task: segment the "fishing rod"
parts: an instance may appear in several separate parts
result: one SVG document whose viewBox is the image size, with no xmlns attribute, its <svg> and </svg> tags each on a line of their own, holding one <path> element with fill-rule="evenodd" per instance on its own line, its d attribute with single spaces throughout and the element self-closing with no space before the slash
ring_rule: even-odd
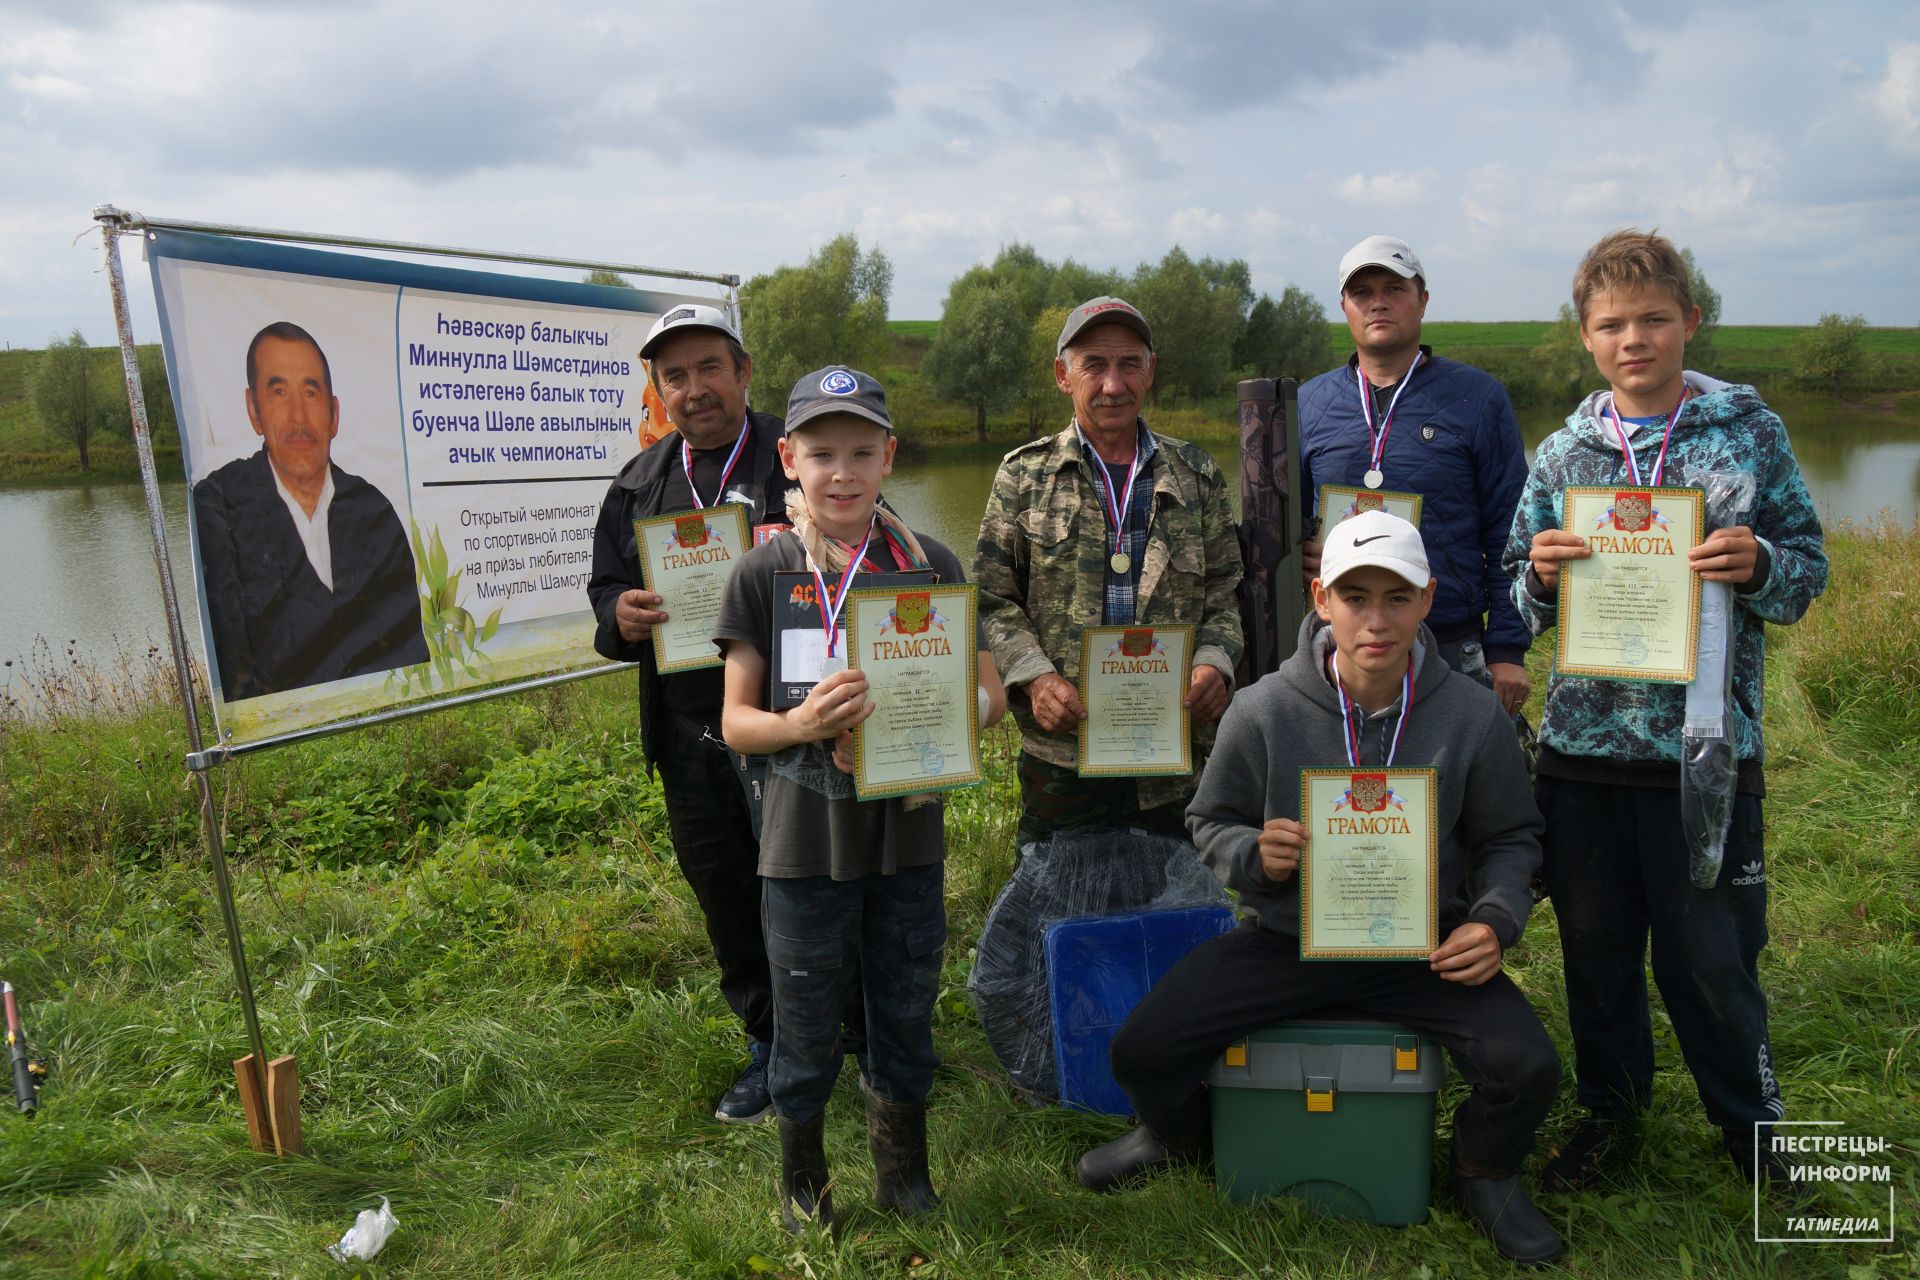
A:
<svg viewBox="0 0 1920 1280">
<path fill-rule="evenodd" d="M 11 1058 L 14 1090 L 18 1110 L 31 1118 L 37 1110 L 37 1091 L 47 1072 L 43 1062 L 29 1057 L 15 990 L 9 982 L 0 982 L 0 1001 L 4 1002 L 6 1040 Z"/>
</svg>

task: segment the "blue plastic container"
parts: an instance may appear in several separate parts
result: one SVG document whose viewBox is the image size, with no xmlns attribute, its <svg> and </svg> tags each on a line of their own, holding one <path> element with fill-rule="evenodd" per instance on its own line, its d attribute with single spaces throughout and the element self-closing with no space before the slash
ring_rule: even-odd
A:
<svg viewBox="0 0 1920 1280">
<path fill-rule="evenodd" d="M 1109 1052 L 1115 1034 L 1154 983 L 1198 945 L 1235 927 L 1233 912 L 1225 904 L 1079 918 L 1054 922 L 1044 929 L 1059 1097 L 1063 1106 L 1119 1116 L 1131 1115 L 1131 1106 L 1112 1076 Z"/>
</svg>

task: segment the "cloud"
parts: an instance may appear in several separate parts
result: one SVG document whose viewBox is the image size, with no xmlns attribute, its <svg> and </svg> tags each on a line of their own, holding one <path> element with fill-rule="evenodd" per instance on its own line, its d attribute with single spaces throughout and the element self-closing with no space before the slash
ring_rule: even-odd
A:
<svg viewBox="0 0 1920 1280">
<path fill-rule="evenodd" d="M 1897 41 L 1890 47 L 1885 75 L 1867 96 L 1868 105 L 1885 129 L 1889 139 L 1897 148 L 1909 152 L 1920 152 L 1920 41 Z"/>
<path fill-rule="evenodd" d="M 1437 175 L 1431 167 L 1414 171 L 1393 171 L 1370 176 L 1355 173 L 1340 181 L 1338 193 L 1341 198 L 1352 202 L 1385 206 L 1401 206 L 1419 204 L 1427 199 Z"/>
</svg>

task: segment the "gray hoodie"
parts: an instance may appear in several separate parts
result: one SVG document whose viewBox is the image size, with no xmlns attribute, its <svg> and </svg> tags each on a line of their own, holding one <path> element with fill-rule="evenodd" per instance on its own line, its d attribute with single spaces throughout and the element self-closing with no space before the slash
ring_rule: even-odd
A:
<svg viewBox="0 0 1920 1280">
<path fill-rule="evenodd" d="M 1432 766 L 1438 770 L 1438 941 L 1467 920 L 1492 926 L 1504 950 L 1520 937 L 1531 909 L 1530 879 L 1540 863 L 1542 822 L 1512 725 L 1494 692 L 1448 668 L 1424 623 L 1415 650 L 1415 700 L 1395 760 L 1396 766 Z M 1331 633 L 1317 616 L 1308 614 L 1295 654 L 1277 670 L 1236 695 L 1220 724 L 1217 744 L 1187 811 L 1187 824 L 1204 860 L 1263 928 L 1292 937 L 1299 934 L 1297 873 L 1276 885 L 1262 871 L 1256 841 L 1263 822 L 1278 817 L 1299 820 L 1299 772 L 1302 768 L 1347 765 L 1338 695 L 1324 673 Z M 1360 764 L 1379 766 L 1400 718 L 1398 699 L 1391 709 L 1365 719 Z"/>
</svg>

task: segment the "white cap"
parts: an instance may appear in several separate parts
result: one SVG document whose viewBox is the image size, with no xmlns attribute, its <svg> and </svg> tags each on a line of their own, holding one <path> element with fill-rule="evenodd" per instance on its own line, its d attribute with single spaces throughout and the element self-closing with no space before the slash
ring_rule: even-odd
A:
<svg viewBox="0 0 1920 1280">
<path fill-rule="evenodd" d="M 1340 262 L 1338 291 L 1343 293 L 1348 280 L 1358 271 L 1371 266 L 1383 267 L 1405 278 L 1418 277 L 1424 281 L 1426 274 L 1420 262 L 1408 244 L 1402 240 L 1382 235 L 1374 235 L 1366 238 L 1347 252 Z"/>
<path fill-rule="evenodd" d="M 736 342 L 740 341 L 739 335 L 722 311 L 714 307 L 700 304 L 686 304 L 671 308 L 655 322 L 638 352 L 641 359 L 650 359 L 658 346 L 668 335 L 683 329 L 703 328 L 717 331 Z"/>
<path fill-rule="evenodd" d="M 1323 586 L 1331 586 L 1351 570 L 1365 566 L 1380 567 L 1406 580 L 1414 587 L 1424 589 L 1432 577 L 1422 537 L 1414 526 L 1399 516 L 1377 509 L 1356 514 L 1335 526 L 1323 543 L 1319 577 Z"/>
</svg>

